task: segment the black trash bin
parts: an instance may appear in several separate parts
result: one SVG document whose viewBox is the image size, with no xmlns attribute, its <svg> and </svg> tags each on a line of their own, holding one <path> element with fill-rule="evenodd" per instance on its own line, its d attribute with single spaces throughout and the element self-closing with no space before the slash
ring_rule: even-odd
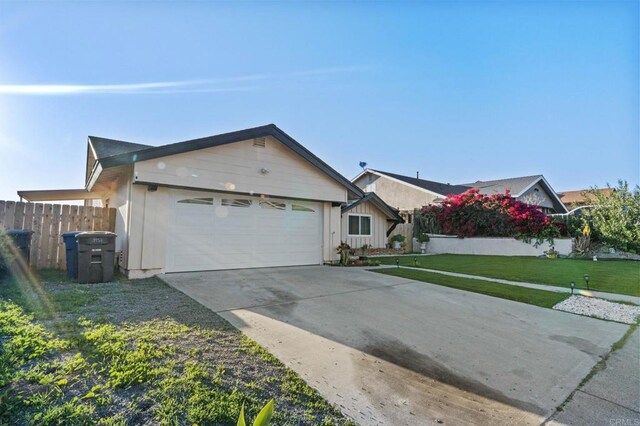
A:
<svg viewBox="0 0 640 426">
<path fill-rule="evenodd" d="M 78 277 L 78 245 L 76 237 L 82 231 L 72 231 L 61 234 L 65 245 L 66 257 L 66 266 L 67 274 L 68 278 L 74 279 Z"/>
<path fill-rule="evenodd" d="M 11 237 L 15 246 L 20 254 L 25 265 L 29 266 L 30 256 L 30 249 L 31 239 L 33 232 L 32 230 L 24 229 L 15 229 L 11 230 L 7 230 L 5 234 Z"/>
<path fill-rule="evenodd" d="M 83 232 L 76 235 L 78 246 L 78 283 L 96 283 L 112 281 L 114 273 L 115 261 L 115 242 L 116 234 L 109 232 Z"/>
</svg>

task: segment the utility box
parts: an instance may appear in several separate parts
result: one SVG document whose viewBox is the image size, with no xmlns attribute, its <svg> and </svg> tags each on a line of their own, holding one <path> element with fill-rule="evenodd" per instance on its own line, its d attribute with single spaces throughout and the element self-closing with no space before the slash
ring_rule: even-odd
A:
<svg viewBox="0 0 640 426">
<path fill-rule="evenodd" d="M 115 262 L 115 244 L 116 234 L 109 232 L 82 232 L 76 236 L 78 247 L 78 283 L 96 283 L 113 281 Z"/>
</svg>

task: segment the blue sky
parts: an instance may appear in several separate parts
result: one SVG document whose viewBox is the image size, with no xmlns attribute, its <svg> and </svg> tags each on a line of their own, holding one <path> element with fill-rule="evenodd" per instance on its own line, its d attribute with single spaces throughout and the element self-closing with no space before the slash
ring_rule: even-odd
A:
<svg viewBox="0 0 640 426">
<path fill-rule="evenodd" d="M 219 2 L 0 2 L 0 154 L 0 199 L 17 199 L 16 190 L 82 187 L 87 134 L 156 145 L 271 123 L 279 126 L 347 177 L 358 174 L 360 160 L 375 168 L 442 181 L 453 183 L 543 173 L 558 192 L 615 182 L 619 178 L 639 183 L 639 1 L 477 2 L 367 3 Z"/>
</svg>

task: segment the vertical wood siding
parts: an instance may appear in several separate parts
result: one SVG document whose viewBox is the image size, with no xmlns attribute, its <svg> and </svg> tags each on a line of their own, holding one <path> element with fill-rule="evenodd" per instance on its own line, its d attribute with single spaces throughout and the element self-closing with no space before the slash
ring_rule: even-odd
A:
<svg viewBox="0 0 640 426">
<path fill-rule="evenodd" d="M 342 239 L 354 249 L 358 249 L 366 244 L 370 245 L 374 248 L 384 248 L 387 242 L 386 232 L 390 224 L 387 220 L 387 216 L 370 203 L 366 202 L 361 204 L 346 212 L 342 216 Z M 371 223 L 372 237 L 352 237 L 348 236 L 348 218 L 349 214 L 362 214 L 371 215 L 372 219 Z"/>
<path fill-rule="evenodd" d="M 0 200 L 0 232 L 11 229 L 29 229 L 33 231 L 31 245 L 30 266 L 37 268 L 47 268 L 66 269 L 66 253 L 61 234 L 70 231 L 114 231 L 116 212 L 115 208 L 98 208 L 81 206 L 59 205 L 5 201 Z"/>
</svg>

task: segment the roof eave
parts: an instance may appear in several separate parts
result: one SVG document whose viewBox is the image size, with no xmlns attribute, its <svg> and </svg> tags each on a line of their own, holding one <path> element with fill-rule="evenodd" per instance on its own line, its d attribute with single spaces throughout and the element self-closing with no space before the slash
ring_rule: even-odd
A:
<svg viewBox="0 0 640 426">
<path fill-rule="evenodd" d="M 17 191 L 17 193 L 20 198 L 30 202 L 47 201 L 73 201 L 84 200 L 101 199 L 104 194 L 99 192 L 92 192 L 88 191 L 84 188 L 79 188 L 77 189 L 65 189 L 43 190 L 25 190 Z"/>
<path fill-rule="evenodd" d="M 360 197 L 364 195 L 363 191 L 290 136 L 273 124 L 268 125 L 182 142 L 156 147 L 152 147 L 103 158 L 98 161 L 103 169 L 109 168 L 162 157 L 223 145 L 266 136 L 272 136 L 348 190 Z"/>
</svg>

